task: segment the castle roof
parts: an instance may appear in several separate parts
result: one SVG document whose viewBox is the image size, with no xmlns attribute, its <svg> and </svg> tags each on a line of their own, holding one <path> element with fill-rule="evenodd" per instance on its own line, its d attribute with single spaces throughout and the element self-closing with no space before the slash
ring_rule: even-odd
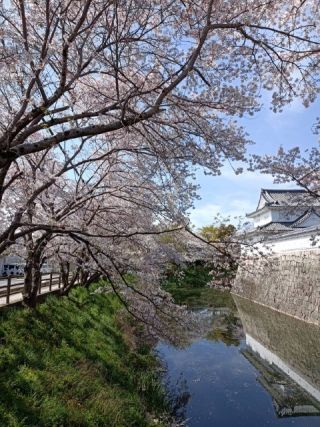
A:
<svg viewBox="0 0 320 427">
<path fill-rule="evenodd" d="M 265 208 L 268 207 L 274 209 L 286 207 L 307 207 L 320 206 L 320 198 L 316 198 L 309 194 L 306 190 L 301 189 L 289 190 L 281 189 L 277 190 L 273 189 L 262 189 L 260 195 L 259 202 L 256 210 L 246 215 L 250 217 L 254 216 Z"/>
</svg>

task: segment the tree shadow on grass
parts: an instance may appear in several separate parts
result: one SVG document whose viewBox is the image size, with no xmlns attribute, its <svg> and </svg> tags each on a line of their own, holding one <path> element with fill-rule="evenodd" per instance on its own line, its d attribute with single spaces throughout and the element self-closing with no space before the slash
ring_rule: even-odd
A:
<svg viewBox="0 0 320 427">
<path fill-rule="evenodd" d="M 141 419 L 142 407 L 136 392 L 135 373 L 132 369 L 134 358 L 116 325 L 115 318 L 117 311 L 114 300 L 108 295 L 87 295 L 87 303 L 83 306 L 75 300 L 78 296 L 76 291 L 71 300 L 67 298 L 49 297 L 45 303 L 39 306 L 37 312 L 26 309 L 12 309 L 1 313 L 0 338 L 0 384 L 1 388 L 0 401 L 0 425 L 12 426 L 69 425 L 108 425 L 96 423 L 82 424 L 74 421 L 80 413 L 87 414 L 89 421 L 92 417 L 99 418 L 99 410 L 95 409 L 96 414 L 91 414 L 92 408 L 98 406 L 103 414 L 106 410 L 107 402 L 97 402 L 97 396 L 111 395 L 110 400 L 120 407 L 128 398 L 132 408 L 124 416 L 131 416 L 136 420 Z M 133 420 L 131 425 L 142 425 L 142 421 L 137 424 Z"/>
</svg>

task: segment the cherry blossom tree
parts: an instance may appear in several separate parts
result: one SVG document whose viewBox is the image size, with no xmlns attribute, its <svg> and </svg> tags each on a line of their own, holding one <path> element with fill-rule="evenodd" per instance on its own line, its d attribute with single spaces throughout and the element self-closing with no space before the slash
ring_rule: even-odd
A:
<svg viewBox="0 0 320 427">
<path fill-rule="evenodd" d="M 142 134 L 146 150 L 159 152 L 162 146 L 171 144 L 175 155 L 200 163 L 215 171 L 224 155 L 239 158 L 243 152 L 246 136 L 228 117 L 254 112 L 259 106 L 257 100 L 262 86 L 273 91 L 273 105 L 276 110 L 300 94 L 306 103 L 313 100 L 317 92 L 319 37 L 317 22 L 319 13 L 317 1 L 241 1 L 237 2 L 209 0 L 198 5 L 192 1 L 131 2 L 92 0 L 78 1 L 48 0 L 44 1 L 10 1 L 2 3 L 0 12 L 2 45 L 0 61 L 1 70 L 0 93 L 1 126 L 0 147 L 0 180 L 2 193 L 8 171 L 13 161 L 23 155 L 49 149 L 63 142 L 68 146 L 78 138 L 93 138 L 100 134 L 110 141 L 131 133 L 131 140 Z"/>
<path fill-rule="evenodd" d="M 77 159 L 73 164 L 73 175 L 61 174 L 66 170 L 64 162 L 39 153 L 26 156 L 21 160 L 24 171 L 22 175 L 16 177 L 14 186 L 7 190 L 3 202 L 8 207 L 4 211 L 2 224 L 3 230 L 2 251 L 24 240 L 24 245 L 17 245 L 21 255 L 26 259 L 26 294 L 30 300 L 34 301 L 40 284 L 39 272 L 44 258 L 49 260 L 56 252 L 60 262 L 55 256 L 55 264 L 59 263 L 63 272 L 68 271 L 71 263 L 76 268 L 71 284 L 78 280 L 81 273 L 81 281 L 85 270 L 87 277 L 89 272 L 84 261 L 88 254 L 86 245 L 103 248 L 107 245 L 109 257 L 117 258 L 124 269 L 128 262 L 124 258 L 130 241 L 136 236 L 146 236 L 160 233 L 162 228 L 167 229 L 173 219 L 183 221 L 183 208 L 189 205 L 190 185 L 181 183 L 179 178 L 175 179 L 167 171 L 163 174 L 163 167 L 159 167 L 159 161 L 148 155 L 143 158 L 135 153 L 131 158 L 127 153 L 124 157 L 118 151 L 93 162 L 84 161 Z M 66 280 L 64 292 L 71 287 Z M 78 250 L 73 246 L 76 241 L 79 246 Z M 93 269 L 93 277 L 96 277 L 97 270 Z M 67 253 L 71 255 L 62 261 Z M 92 280 L 91 274 L 85 280 Z M 62 274 L 67 279 L 69 274 Z M 65 249 L 69 244 L 70 250 Z M 50 249 L 46 248 L 50 242 Z"/>
<path fill-rule="evenodd" d="M 41 264 L 44 259 L 51 259 L 62 268 L 65 292 L 79 279 L 89 283 L 93 277 L 104 276 L 128 308 L 144 321 L 159 325 L 160 318 L 170 317 L 170 308 L 165 308 L 168 297 L 157 285 L 163 265 L 174 253 L 172 245 L 164 244 L 156 237 L 171 230 L 185 228 L 188 223 L 186 213 L 196 195 L 192 179 L 196 165 L 202 167 L 209 173 L 218 175 L 225 160 L 244 160 L 248 137 L 235 118 L 259 111 L 261 91 L 272 91 L 272 107 L 277 111 L 297 96 L 307 105 L 316 98 L 319 86 L 319 9 L 317 0 L 272 1 L 248 0 L 162 1 L 55 0 L 7 1 L 0 5 L 0 113 L 0 254 L 17 246 L 27 260 L 26 295 L 33 302 L 37 289 Z M 134 284 L 127 280 L 125 273 L 132 271 L 137 279 Z"/>
<path fill-rule="evenodd" d="M 275 183 L 287 183 L 292 182 L 306 191 L 310 197 L 320 198 L 320 151 L 318 146 L 314 146 L 303 151 L 297 146 L 286 151 L 281 147 L 278 151 L 276 156 L 270 155 L 264 155 L 260 156 L 256 155 L 252 156 L 250 170 L 256 170 L 266 174 L 271 174 L 274 178 Z M 299 197 L 297 195 L 297 202 Z"/>
</svg>

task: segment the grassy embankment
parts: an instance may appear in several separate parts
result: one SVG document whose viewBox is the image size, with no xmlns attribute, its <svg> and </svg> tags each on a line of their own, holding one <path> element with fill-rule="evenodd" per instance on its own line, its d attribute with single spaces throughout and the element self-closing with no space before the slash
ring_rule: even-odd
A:
<svg viewBox="0 0 320 427">
<path fill-rule="evenodd" d="M 119 304 L 113 295 L 90 292 L 84 289 L 78 288 L 71 293 L 71 298 L 50 296 L 45 303 L 40 305 L 36 314 L 25 308 L 18 308 L 1 311 L 0 334 L 0 426 L 13 427 L 34 426 L 87 426 L 139 426 L 166 425 L 157 420 L 166 410 L 166 403 L 157 368 L 158 364 L 149 347 L 138 342 L 139 331 L 123 312 Z"/>
</svg>

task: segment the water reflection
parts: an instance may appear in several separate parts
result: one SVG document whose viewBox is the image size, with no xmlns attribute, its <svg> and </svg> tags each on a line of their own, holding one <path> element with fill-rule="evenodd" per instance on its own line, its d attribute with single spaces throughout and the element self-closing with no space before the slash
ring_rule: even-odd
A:
<svg viewBox="0 0 320 427">
<path fill-rule="evenodd" d="M 280 417 L 306 415 L 320 415 L 320 328 L 314 325 L 304 323 L 296 319 L 270 310 L 262 306 L 254 304 L 244 299 L 234 297 L 246 335 L 246 348 L 241 352 L 259 372 L 259 381 L 272 397 L 276 413 Z"/>
<path fill-rule="evenodd" d="M 283 315 L 238 297 L 229 297 L 228 303 L 220 307 L 212 307 L 202 312 L 207 322 L 209 312 L 211 317 L 210 331 L 205 336 L 199 337 L 183 349 L 160 343 L 158 347 L 159 354 L 167 367 L 166 382 L 175 406 L 174 410 L 180 421 L 184 420 L 184 425 L 191 427 L 232 426 L 236 427 L 292 425 L 304 427 L 320 426 L 320 328 Z"/>
<path fill-rule="evenodd" d="M 220 341 L 228 346 L 232 345 L 239 346 L 242 338 L 243 338 L 243 331 L 242 324 L 235 310 L 225 307 L 220 308 L 216 308 L 210 310 L 212 314 L 212 319 L 211 326 L 209 331 L 206 335 L 206 338 L 215 341 Z"/>
</svg>

